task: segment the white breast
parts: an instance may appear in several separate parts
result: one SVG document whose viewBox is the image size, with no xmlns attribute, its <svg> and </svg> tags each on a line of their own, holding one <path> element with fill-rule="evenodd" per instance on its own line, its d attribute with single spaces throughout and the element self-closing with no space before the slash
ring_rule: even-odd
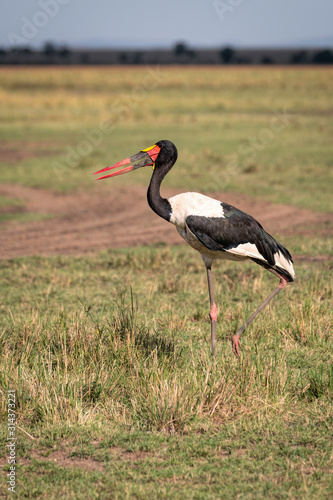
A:
<svg viewBox="0 0 333 500">
<path fill-rule="evenodd" d="M 172 212 L 170 222 L 179 228 L 183 229 L 185 226 L 186 218 L 191 215 L 196 216 L 201 216 L 213 218 L 224 218 L 223 208 L 220 201 L 214 199 L 199 193 L 191 192 L 187 192 L 175 196 L 169 199 L 169 203 L 171 204 Z"/>
</svg>

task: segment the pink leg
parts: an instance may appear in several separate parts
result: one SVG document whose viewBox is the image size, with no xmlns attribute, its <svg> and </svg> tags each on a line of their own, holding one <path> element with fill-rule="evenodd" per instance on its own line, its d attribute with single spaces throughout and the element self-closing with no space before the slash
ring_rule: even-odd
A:
<svg viewBox="0 0 333 500">
<path fill-rule="evenodd" d="M 210 310 L 210 317 L 211 321 L 215 321 L 216 323 L 217 319 L 217 307 L 215 303 L 215 302 L 211 305 Z"/>
<path fill-rule="evenodd" d="M 286 286 L 288 282 L 284 277 L 280 276 L 280 282 L 278 286 L 262 303 L 258 308 L 250 317 L 245 323 L 236 333 L 232 338 L 232 346 L 234 354 L 237 356 L 239 355 L 239 348 L 241 347 L 240 340 L 240 336 L 246 328 L 251 322 L 269 302 L 272 298 Z"/>
</svg>

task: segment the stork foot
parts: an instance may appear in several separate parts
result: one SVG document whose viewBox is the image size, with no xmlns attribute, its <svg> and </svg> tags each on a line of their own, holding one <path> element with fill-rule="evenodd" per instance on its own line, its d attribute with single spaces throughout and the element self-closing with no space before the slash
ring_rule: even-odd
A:
<svg viewBox="0 0 333 500">
<path fill-rule="evenodd" d="M 232 338 L 232 346 L 233 352 L 237 358 L 239 355 L 239 351 L 241 347 L 240 338 L 239 336 L 235 334 Z"/>
</svg>

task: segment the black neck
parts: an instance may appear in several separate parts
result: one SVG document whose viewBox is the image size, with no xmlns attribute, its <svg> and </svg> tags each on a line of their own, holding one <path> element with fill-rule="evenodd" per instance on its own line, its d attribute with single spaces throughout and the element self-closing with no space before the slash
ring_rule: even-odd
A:
<svg viewBox="0 0 333 500">
<path fill-rule="evenodd" d="M 164 170 L 155 168 L 151 179 L 147 194 L 148 203 L 152 210 L 158 215 L 168 221 L 170 221 L 171 214 L 172 210 L 168 199 L 162 198 L 160 194 L 160 189 L 161 183 L 164 177 L 166 172 L 162 172 Z"/>
</svg>

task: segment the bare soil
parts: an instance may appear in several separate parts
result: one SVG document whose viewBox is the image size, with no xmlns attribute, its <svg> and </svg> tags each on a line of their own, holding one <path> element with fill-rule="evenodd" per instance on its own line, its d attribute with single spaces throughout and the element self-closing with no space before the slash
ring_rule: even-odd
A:
<svg viewBox="0 0 333 500">
<path fill-rule="evenodd" d="M 52 191 L 7 184 L 0 186 L 0 196 L 19 199 L 23 205 L 16 207 L 5 205 L 1 207 L 1 213 L 29 213 L 50 215 L 50 218 L 33 222 L 16 222 L 12 221 L 1 224 L 0 241 L 0 258 L 39 255 L 43 256 L 58 255 L 82 255 L 106 249 L 155 244 L 161 242 L 172 244 L 184 243 L 175 228 L 152 212 L 147 203 L 145 187 L 139 186 L 118 187 L 117 190 L 104 187 L 90 192 L 74 193 L 58 193 Z M 332 233 L 333 214 L 314 213 L 308 210 L 286 205 L 279 205 L 237 193 L 214 192 L 211 196 L 234 205 L 255 217 L 271 235 L 301 234 L 305 235 L 315 233 L 322 236 Z M 173 189 L 163 189 L 163 195 L 169 197 L 182 191 Z"/>
<path fill-rule="evenodd" d="M 88 455 L 84 456 L 77 455 L 69 442 L 63 441 L 60 448 L 57 447 L 51 450 L 46 448 L 34 449 L 29 452 L 29 456 L 19 457 L 18 462 L 21 466 L 30 466 L 39 461 L 48 462 L 53 463 L 59 467 L 70 467 L 78 468 L 90 471 L 105 471 L 105 464 L 103 459 L 94 458 Z M 151 457 L 151 453 L 143 451 L 128 452 L 121 448 L 111 446 L 107 449 L 103 448 L 112 461 L 122 462 L 144 461 Z M 7 462 L 6 457 L 0 457 L 0 470 L 4 468 Z M 92 444 L 97 451 L 100 447 L 100 441 L 93 441 Z"/>
</svg>

